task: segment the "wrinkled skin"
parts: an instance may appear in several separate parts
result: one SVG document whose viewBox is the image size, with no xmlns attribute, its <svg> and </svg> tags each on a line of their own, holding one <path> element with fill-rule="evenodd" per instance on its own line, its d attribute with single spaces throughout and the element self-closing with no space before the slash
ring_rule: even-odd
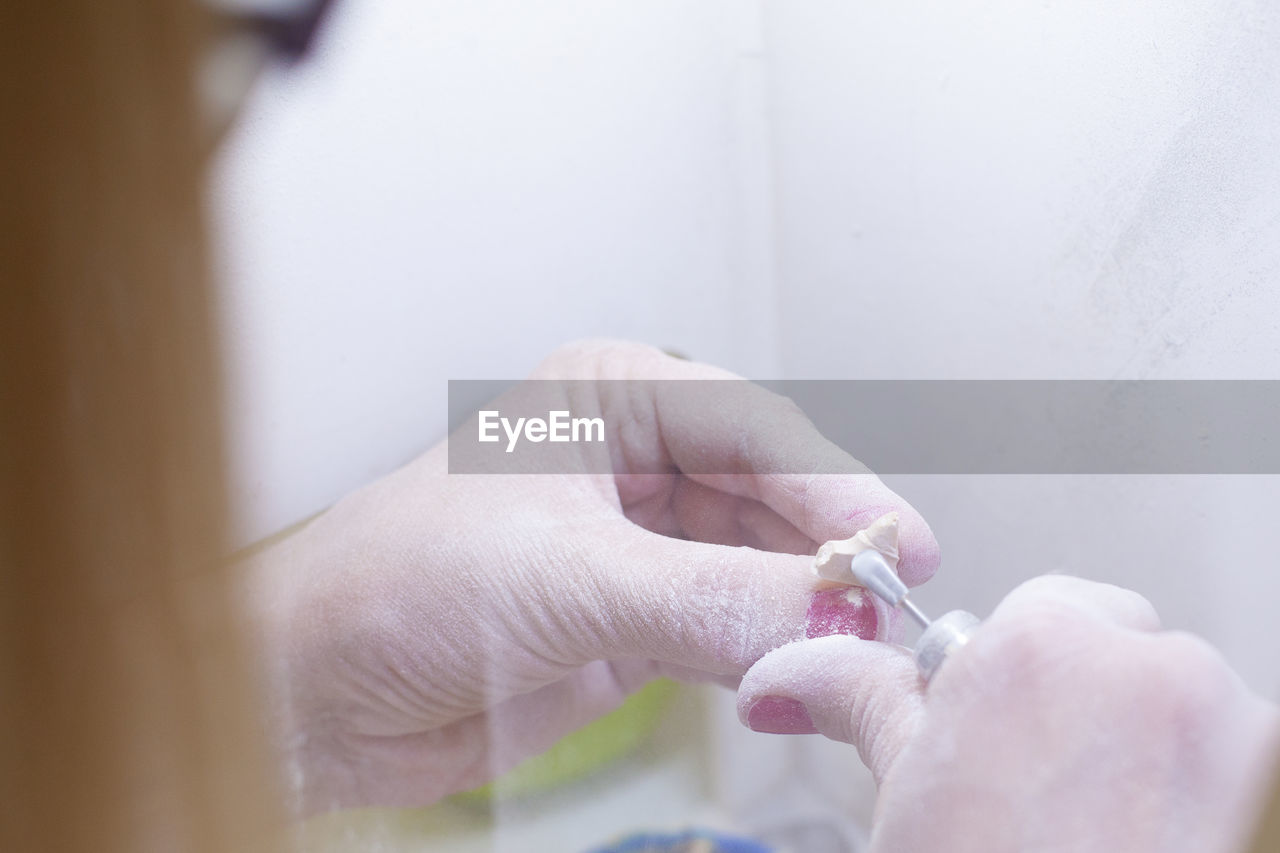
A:
<svg viewBox="0 0 1280 853">
<path fill-rule="evenodd" d="M 828 737 L 855 744 L 880 784 L 871 844 L 874 851 L 1126 851 L 1130 853 L 1212 853 L 1239 849 L 1246 841 L 1275 753 L 1278 712 L 1248 689 L 1210 646 L 1190 634 L 1162 631 L 1154 608 L 1134 592 L 1068 576 L 1033 579 L 1010 594 L 964 647 L 946 661 L 925 691 L 906 648 L 836 636 L 797 642 L 770 653 L 751 669 L 740 686 L 739 711 L 745 723 L 760 700 L 801 703 L 800 718 Z"/>
<path fill-rule="evenodd" d="M 303 812 L 340 806 L 422 804 L 481 783 L 621 702 L 627 693 L 659 674 L 735 685 L 750 665 L 769 650 L 800 638 L 841 631 L 883 639 L 893 634 L 888 611 L 865 596 L 849 601 L 811 575 L 808 557 L 823 540 L 846 537 L 889 510 L 901 513 L 901 574 L 912 585 L 926 580 L 939 564 L 936 542 L 919 515 L 851 458 L 824 440 L 788 401 L 756 389 L 746 407 L 689 406 L 642 389 L 571 401 L 575 412 L 598 410 L 608 424 L 608 474 L 449 474 L 444 443 L 398 472 L 354 494 L 252 562 L 249 596 L 266 634 L 278 728 Z M 537 378 L 729 379 L 732 375 L 636 345 L 593 341 L 563 348 L 537 369 Z M 835 471 L 824 475 L 775 473 L 779 471 Z M 682 473 L 692 467 L 722 475 Z"/>
</svg>

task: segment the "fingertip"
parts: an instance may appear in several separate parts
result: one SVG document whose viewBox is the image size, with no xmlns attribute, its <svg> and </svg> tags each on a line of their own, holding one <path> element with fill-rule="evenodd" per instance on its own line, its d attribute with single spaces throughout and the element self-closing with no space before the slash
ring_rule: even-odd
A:
<svg viewBox="0 0 1280 853">
<path fill-rule="evenodd" d="M 939 568 L 941 563 L 940 547 L 932 530 L 924 518 L 912 505 L 877 478 L 870 483 L 855 481 L 852 486 L 828 491 L 827 500 L 837 499 L 845 506 L 854 505 L 853 509 L 846 509 L 837 523 L 824 525 L 820 533 L 825 535 L 820 541 L 846 538 L 871 525 L 878 519 L 890 513 L 896 513 L 898 518 L 898 541 L 899 559 L 897 570 L 900 577 L 909 586 L 917 586 L 929 580 Z"/>
<path fill-rule="evenodd" d="M 899 646 L 861 640 L 845 634 L 793 642 L 774 650 L 759 660 L 745 675 L 739 689 L 737 709 L 740 721 L 752 730 L 797 733 L 809 727 L 832 739 L 854 744 L 879 780 L 900 750 L 922 705 L 921 683 L 909 651 Z"/>
<path fill-rule="evenodd" d="M 819 734 L 804 703 L 793 698 L 781 696 L 764 696 L 753 701 L 745 709 L 739 708 L 739 720 L 754 732 L 773 734 Z"/>
<path fill-rule="evenodd" d="M 899 563 L 897 568 L 899 576 L 908 586 L 917 586 L 927 581 L 937 572 L 941 564 L 941 550 L 933 531 L 921 515 L 911 506 L 905 505 L 899 512 Z"/>
</svg>

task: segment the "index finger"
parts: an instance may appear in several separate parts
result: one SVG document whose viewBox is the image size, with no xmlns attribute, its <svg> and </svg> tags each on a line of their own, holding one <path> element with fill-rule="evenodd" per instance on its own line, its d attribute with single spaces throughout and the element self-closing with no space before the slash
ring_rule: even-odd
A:
<svg viewBox="0 0 1280 853">
<path fill-rule="evenodd" d="M 687 379 L 719 379 L 713 383 L 653 382 L 653 405 L 663 444 L 674 465 L 689 478 L 720 491 L 759 500 L 816 543 L 847 538 L 888 512 L 899 513 L 899 574 L 908 585 L 918 585 L 933 575 L 940 563 L 939 548 L 931 529 L 918 512 L 854 457 L 824 437 L 793 401 L 716 368 L 673 360 L 668 371 Z"/>
<path fill-rule="evenodd" d="M 627 425 L 613 433 L 616 470 L 670 475 L 675 470 L 694 481 L 726 493 L 760 501 L 817 544 L 849 537 L 889 511 L 899 513 L 899 575 L 911 586 L 931 578 L 941 562 L 936 538 L 920 514 L 854 457 L 824 437 L 795 402 L 725 370 L 676 358 L 650 346 L 607 341 L 585 341 L 565 349 L 565 356 L 535 373 L 541 377 L 592 379 L 591 389 L 603 411 L 625 415 L 616 421 Z"/>
</svg>

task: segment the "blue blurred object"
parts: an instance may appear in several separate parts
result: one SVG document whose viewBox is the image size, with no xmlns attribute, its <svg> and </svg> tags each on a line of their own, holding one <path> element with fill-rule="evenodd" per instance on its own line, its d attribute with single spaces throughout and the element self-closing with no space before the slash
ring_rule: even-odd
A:
<svg viewBox="0 0 1280 853">
<path fill-rule="evenodd" d="M 645 833 L 631 836 L 610 846 L 592 849 L 589 853 L 775 853 L 774 849 L 751 840 L 733 837 L 707 830 L 690 829 L 677 833 Z"/>
</svg>

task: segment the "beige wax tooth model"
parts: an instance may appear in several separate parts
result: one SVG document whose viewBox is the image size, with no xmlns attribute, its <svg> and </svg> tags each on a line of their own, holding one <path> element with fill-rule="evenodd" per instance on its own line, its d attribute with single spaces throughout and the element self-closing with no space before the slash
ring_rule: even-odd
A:
<svg viewBox="0 0 1280 853">
<path fill-rule="evenodd" d="M 813 563 L 813 571 L 819 577 L 832 582 L 848 585 L 861 585 L 850 569 L 852 558 L 863 551 L 876 550 L 896 573 L 899 559 L 898 541 L 899 537 L 898 512 L 890 512 L 880 517 L 867 527 L 848 539 L 827 541 L 819 549 Z"/>
<path fill-rule="evenodd" d="M 814 560 L 813 571 L 820 578 L 840 584 L 866 586 L 874 595 L 894 608 L 901 608 L 924 629 L 916 643 L 914 655 L 917 667 L 927 684 L 943 662 L 966 645 L 981 621 L 974 614 L 961 610 L 950 611 L 932 621 L 908 598 L 908 589 L 896 574 L 899 560 L 898 543 L 898 515 L 889 512 L 849 539 L 823 543 Z M 883 561 L 871 557 L 857 558 L 868 551 L 876 551 Z M 857 574 L 851 566 L 856 557 L 858 564 Z M 859 581 L 859 576 L 865 579 L 865 583 Z"/>
</svg>

